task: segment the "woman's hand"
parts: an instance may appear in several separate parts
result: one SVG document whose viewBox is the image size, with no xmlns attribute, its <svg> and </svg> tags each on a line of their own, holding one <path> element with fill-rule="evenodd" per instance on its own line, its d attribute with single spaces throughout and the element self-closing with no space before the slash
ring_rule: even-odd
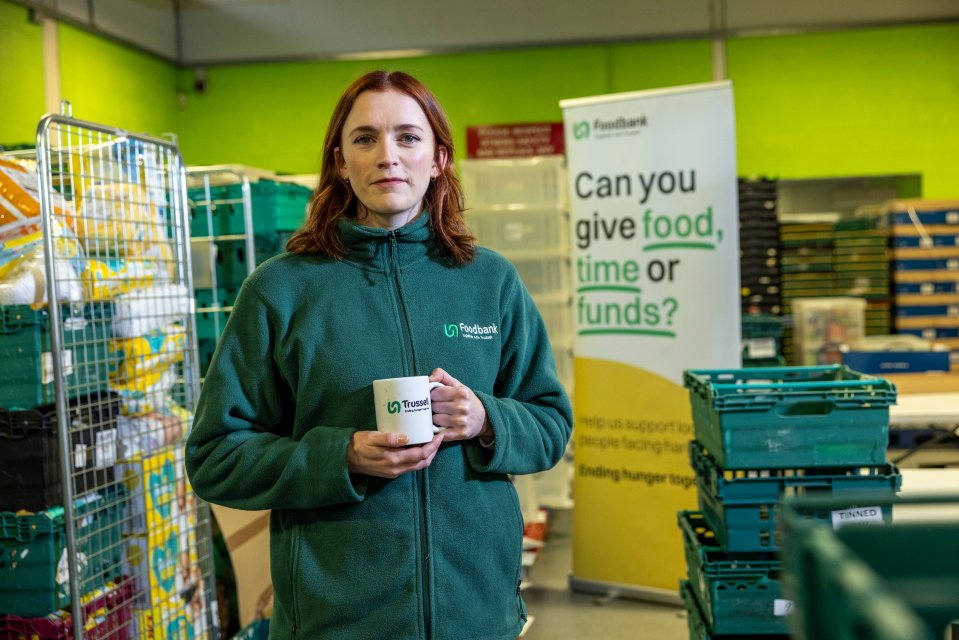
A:
<svg viewBox="0 0 959 640">
<path fill-rule="evenodd" d="M 485 408 L 473 391 L 461 383 L 441 368 L 436 368 L 429 377 L 430 381 L 439 382 L 446 386 L 434 388 L 431 393 L 431 400 L 434 424 L 443 428 L 441 434 L 444 441 L 467 440 L 475 437 L 492 438 L 493 433 Z"/>
<path fill-rule="evenodd" d="M 349 472 L 393 479 L 405 473 L 426 468 L 431 464 L 443 439 L 443 434 L 436 434 L 431 441 L 420 445 L 406 448 L 407 436 L 403 434 L 364 430 L 353 433 L 347 452 L 348 466 Z"/>
</svg>

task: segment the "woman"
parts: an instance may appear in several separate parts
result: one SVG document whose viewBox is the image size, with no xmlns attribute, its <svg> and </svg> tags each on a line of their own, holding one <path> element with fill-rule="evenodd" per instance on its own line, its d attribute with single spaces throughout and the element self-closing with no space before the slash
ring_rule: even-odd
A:
<svg viewBox="0 0 959 640">
<path fill-rule="evenodd" d="M 275 592 L 271 639 L 514 640 L 527 617 L 520 593 L 522 522 L 517 497 L 508 475 L 547 470 L 562 457 L 571 431 L 571 407 L 557 377 L 545 325 L 511 264 L 495 253 L 475 247 L 463 221 L 461 189 L 454 172 L 451 127 L 436 99 L 419 81 L 403 73 L 372 72 L 353 82 L 336 105 L 325 139 L 319 185 L 311 201 L 307 223 L 287 244 L 288 252 L 261 265 L 244 283 L 207 375 L 187 445 L 187 467 L 195 492 L 206 500 L 240 509 L 271 509 L 271 570 Z M 372 388 L 373 379 L 426 374 L 445 385 L 431 391 L 434 423 L 443 428 L 428 444 L 405 446 L 405 436 L 376 432 Z"/>
</svg>

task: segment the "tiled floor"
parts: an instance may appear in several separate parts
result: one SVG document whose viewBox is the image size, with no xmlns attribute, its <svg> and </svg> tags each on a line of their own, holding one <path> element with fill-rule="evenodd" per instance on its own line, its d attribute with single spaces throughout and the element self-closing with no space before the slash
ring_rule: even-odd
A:
<svg viewBox="0 0 959 640">
<path fill-rule="evenodd" d="M 571 592 L 567 584 L 571 567 L 571 539 L 572 512 L 568 510 L 555 510 L 550 513 L 549 535 L 546 544 L 529 573 L 530 586 L 523 592 L 528 612 L 534 619 L 523 640 L 686 640 L 688 633 L 684 608 L 622 599 L 607 601 L 595 595 Z"/>
</svg>

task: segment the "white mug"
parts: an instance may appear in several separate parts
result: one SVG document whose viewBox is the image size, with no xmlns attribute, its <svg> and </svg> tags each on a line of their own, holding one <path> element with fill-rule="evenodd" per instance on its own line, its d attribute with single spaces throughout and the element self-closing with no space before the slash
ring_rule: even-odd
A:
<svg viewBox="0 0 959 640">
<path fill-rule="evenodd" d="M 407 444 L 420 444 L 430 441 L 440 428 L 433 425 L 430 394 L 431 390 L 443 384 L 438 382 L 430 382 L 428 376 L 414 376 L 374 380 L 373 385 L 377 431 L 389 433 L 404 433 L 408 438 Z"/>
</svg>

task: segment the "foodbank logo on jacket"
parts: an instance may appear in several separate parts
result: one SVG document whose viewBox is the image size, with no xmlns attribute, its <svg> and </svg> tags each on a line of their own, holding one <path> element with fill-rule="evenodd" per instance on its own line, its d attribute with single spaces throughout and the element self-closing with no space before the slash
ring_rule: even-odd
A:
<svg viewBox="0 0 959 640">
<path fill-rule="evenodd" d="M 497 324 L 482 325 L 474 323 L 472 324 L 451 322 L 443 324 L 443 332 L 446 337 L 455 339 L 459 338 L 481 340 L 493 340 L 494 336 L 499 336 L 498 328 Z"/>
</svg>

